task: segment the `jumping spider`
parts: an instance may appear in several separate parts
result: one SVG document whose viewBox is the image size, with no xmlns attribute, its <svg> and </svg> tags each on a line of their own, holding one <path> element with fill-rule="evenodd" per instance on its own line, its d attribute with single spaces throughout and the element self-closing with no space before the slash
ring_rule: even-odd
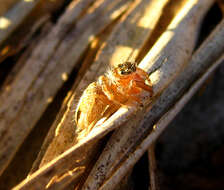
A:
<svg viewBox="0 0 224 190">
<path fill-rule="evenodd" d="M 75 116 L 75 120 L 79 130 L 91 130 L 94 125 L 102 118 L 107 118 L 113 113 L 122 105 L 134 105 L 142 103 L 142 94 L 147 94 L 147 97 L 151 97 L 153 93 L 152 86 L 148 74 L 143 70 L 137 67 L 137 64 L 132 62 L 125 62 L 111 69 L 104 75 L 100 76 L 97 81 L 92 83 L 86 88 L 81 97 L 77 106 Z"/>
</svg>

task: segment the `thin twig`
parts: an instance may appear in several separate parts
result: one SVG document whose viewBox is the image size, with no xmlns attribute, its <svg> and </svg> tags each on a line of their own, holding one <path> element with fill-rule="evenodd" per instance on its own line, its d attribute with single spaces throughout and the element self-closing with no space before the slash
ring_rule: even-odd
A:
<svg viewBox="0 0 224 190">
<path fill-rule="evenodd" d="M 76 89 L 75 93 L 75 97 L 79 96 L 80 92 L 82 92 L 83 87 L 87 86 L 91 82 L 96 79 L 96 75 L 99 75 L 106 71 L 109 64 L 117 64 L 121 62 L 121 57 L 124 62 L 129 59 L 134 60 L 143 47 L 145 42 L 148 38 L 152 32 L 159 18 L 162 13 L 163 7 L 167 4 L 168 0 L 159 1 L 155 0 L 151 1 L 142 1 L 138 0 L 132 3 L 128 10 L 122 17 L 118 24 L 114 28 L 109 38 L 105 43 L 105 45 L 98 52 L 97 59 L 91 64 L 91 68 L 89 70 L 84 76 L 78 87 L 72 89 Z M 63 151 L 65 151 L 70 146 L 74 145 L 75 138 L 72 136 L 71 140 L 64 134 L 71 134 L 71 131 L 74 130 L 74 123 L 70 123 L 73 119 L 74 111 L 76 104 L 73 100 L 77 98 L 72 97 L 70 101 L 67 105 L 67 108 L 60 122 L 56 121 L 52 127 L 51 134 L 46 139 L 47 144 L 45 142 L 43 149 L 41 149 L 41 154 L 38 160 L 42 159 L 40 166 L 42 166 L 51 160 Z M 86 164 L 88 160 L 93 160 L 94 154 L 90 154 L 93 147 L 89 146 L 90 150 L 86 152 L 89 154 L 84 157 Z M 75 162 L 74 158 L 69 162 Z M 81 154 L 79 159 L 84 158 Z M 56 130 L 58 135 L 54 136 Z M 64 142 L 68 143 L 63 146 Z M 126 30 L 122 30 L 125 26 Z M 96 145 L 94 145 L 94 149 L 96 149 Z M 88 148 L 84 146 L 85 150 Z M 47 145 L 48 146 L 47 151 L 46 149 Z M 54 137 L 51 138 L 52 134 Z M 76 84 L 73 86 L 77 86 Z"/>
<path fill-rule="evenodd" d="M 51 172 L 57 172 L 54 170 L 57 170 L 66 165 L 62 165 L 69 159 L 73 159 L 75 155 L 76 154 L 81 150 L 81 146 L 82 148 L 86 145 L 88 145 L 88 143 L 92 143 L 95 140 L 99 139 L 99 137 L 101 137 L 109 131 L 119 126 L 123 121 L 121 120 L 115 120 L 118 118 L 122 118 L 122 117 L 127 119 L 131 115 L 127 115 L 131 112 L 127 111 L 128 107 L 123 107 L 110 118 L 105 122 L 103 126 L 106 126 L 106 124 L 110 124 L 109 129 L 107 127 L 106 129 L 104 128 L 93 130 L 97 133 L 93 133 L 87 137 L 84 141 L 74 147 L 73 147 L 67 151 L 62 155 L 56 159 L 54 160 L 49 164 L 39 170 L 38 172 L 31 176 L 30 180 L 25 182 L 27 182 L 27 184 L 23 184 L 27 188 L 33 186 L 28 186 L 35 182 L 36 184 L 38 179 L 39 183 L 44 183 L 44 185 L 51 176 L 52 178 L 53 174 Z M 46 177 L 46 181 L 42 178 L 44 176 L 49 173 L 51 173 L 50 174 L 49 178 L 47 178 Z M 133 114 L 133 112 L 136 110 L 131 110 Z M 125 114 L 126 113 L 127 114 L 126 116 L 121 114 Z M 17 187 L 22 187 L 22 183 L 20 186 Z M 118 124 L 119 125 L 114 125 L 114 124 Z M 43 179 L 41 180 L 40 180 L 41 178 Z"/>
<path fill-rule="evenodd" d="M 149 167 L 150 181 L 150 185 L 149 190 L 159 190 L 159 184 L 158 182 L 157 167 L 155 153 L 155 143 L 154 143 L 149 147 L 148 151 L 148 155 Z"/>
<path fill-rule="evenodd" d="M 8 90 L 1 91 L 0 98 L 0 114 L 1 118 L 0 123 L 0 134 L 1 138 L 0 145 L 0 175 L 8 165 L 26 137 L 44 112 L 52 99 L 65 81 L 62 75 L 69 75 L 79 59 L 81 55 L 87 47 L 93 36 L 97 34 L 113 21 L 124 9 L 129 4 L 128 0 L 123 0 L 115 1 L 105 0 L 94 12 L 88 14 L 77 22 L 76 25 L 71 32 L 66 35 L 66 39 L 61 39 L 56 26 L 44 39 L 43 38 L 34 50 L 22 69 L 20 71 L 15 77 L 13 82 Z M 111 18 L 114 12 L 116 13 L 115 17 Z M 69 11 L 74 11 L 74 9 L 69 9 Z M 59 25 L 63 27 L 65 25 Z M 61 28 L 62 31 L 65 28 Z"/>
<path fill-rule="evenodd" d="M 174 94 L 176 90 L 170 92 L 160 101 L 160 95 L 165 88 L 172 82 L 175 82 L 175 78 L 179 74 L 185 73 L 184 67 L 188 62 L 191 56 L 193 50 L 201 19 L 211 5 L 213 1 L 197 1 L 191 0 L 193 1 L 187 1 L 185 5 L 178 13 L 167 29 L 159 39 L 140 64 L 140 66 L 148 71 L 151 71 L 152 67 L 159 65 L 167 58 L 167 61 L 156 71 L 150 77 L 153 84 L 154 96 L 154 100 L 151 105 L 145 107 L 147 108 L 140 109 L 136 112 L 137 108 L 133 107 L 126 111 L 124 117 L 120 116 L 120 123 L 118 123 L 123 125 L 112 135 L 107 145 L 88 177 L 83 189 L 87 189 L 89 188 L 96 189 L 108 178 L 120 167 L 122 160 L 126 158 L 128 154 L 135 150 L 137 144 L 143 140 L 145 135 L 149 133 L 154 122 L 160 118 L 165 112 L 167 110 L 170 99 L 174 98 L 179 94 Z M 99 127 L 104 128 L 111 127 L 110 123 L 116 124 L 117 120 L 113 120 L 113 116 Z M 150 116 L 150 120 L 147 122 L 147 126 L 141 126 L 142 120 L 143 122 L 147 112 Z M 181 85 L 187 85 L 189 81 L 185 80 Z M 153 106 L 158 104 L 158 106 Z"/>
<path fill-rule="evenodd" d="M 22 22 L 31 12 L 38 4 L 41 0 L 37 0 L 35 1 L 28 2 L 26 1 L 21 1 L 19 2 L 11 9 L 3 16 L 5 17 L 0 17 L 1 26 L 0 31 L 0 45 L 2 45 L 2 44 L 7 38 Z"/>
<path fill-rule="evenodd" d="M 100 188 L 100 190 L 106 190 L 113 189 L 114 185 L 118 183 L 121 177 L 125 175 L 128 170 L 132 167 L 133 167 L 136 162 L 144 153 L 156 140 L 166 128 L 168 125 L 175 117 L 181 110 L 184 106 L 191 98 L 194 94 L 207 79 L 215 70 L 220 64 L 224 62 L 224 55 L 216 62 L 205 72 L 201 78 L 197 80 L 194 84 L 174 106 L 155 124 L 155 130 L 152 131 L 138 147 L 133 153 L 129 155 L 129 156 L 122 164 L 113 174 Z"/>
</svg>

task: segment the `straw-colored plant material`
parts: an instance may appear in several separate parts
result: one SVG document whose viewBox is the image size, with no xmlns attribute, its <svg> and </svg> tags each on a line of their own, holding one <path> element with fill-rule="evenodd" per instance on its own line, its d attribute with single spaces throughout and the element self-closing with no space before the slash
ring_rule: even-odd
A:
<svg viewBox="0 0 224 190">
<path fill-rule="evenodd" d="M 156 1 L 152 1 L 149 3 L 146 1 L 135 1 L 129 9 L 127 13 L 121 17 L 122 22 L 116 26 L 106 44 L 99 52 L 96 60 L 92 65 L 90 70 L 91 72 L 88 71 L 81 83 L 77 88 L 79 95 L 81 90 L 103 72 L 105 72 L 109 64 L 114 63 L 114 59 L 117 59 L 117 64 L 121 56 L 120 51 L 123 55 L 122 57 L 123 61 L 130 57 L 134 60 L 146 40 L 151 33 L 153 28 L 156 24 L 162 13 L 163 8 L 167 3 L 169 1 L 164 1 L 159 3 Z M 43 150 L 45 153 L 46 145 L 51 141 L 52 141 L 48 148 L 44 156 L 42 160 L 41 165 L 43 165 L 55 157 L 60 154 L 71 146 L 77 141 L 72 132 L 74 129 L 74 122 L 70 122 L 74 119 L 74 114 L 73 110 L 75 109 L 74 97 L 70 101 L 67 107 L 67 110 L 61 121 L 58 125 L 56 129 L 53 125 L 53 127 L 56 132 L 54 139 L 52 140 L 52 136 L 55 132 L 50 131 L 50 135 L 46 138 L 46 142 L 34 166 L 34 170 L 37 168 L 36 163 L 39 163 L 40 158 L 39 158 L 43 156 Z M 87 166 L 87 161 L 91 161 L 94 154 L 90 158 L 91 148 L 89 147 L 85 147 L 84 154 L 86 151 L 89 155 L 78 154 L 77 158 L 70 161 L 72 167 L 74 160 L 79 160 L 83 157 L 85 157 L 85 161 Z M 100 67 L 100 63 L 103 63 L 98 71 L 96 67 Z M 158 13 L 158 10 L 162 11 L 160 14 L 156 14 L 155 11 Z M 140 28 L 136 31 L 136 26 Z M 126 30 L 122 30 L 125 26 Z M 94 150 L 97 149 L 95 145 Z M 67 165 L 69 167 L 68 162 Z"/>
<path fill-rule="evenodd" d="M 187 1 L 185 4 L 175 17 L 166 30 L 141 62 L 140 67 L 151 73 L 150 78 L 152 82 L 155 96 L 159 96 L 176 77 L 181 72 L 188 62 L 190 58 L 196 42 L 201 20 L 214 1 L 197 1 L 193 0 L 191 1 Z M 137 127 L 142 120 L 146 109 L 139 109 L 136 114 L 136 107 L 132 107 L 126 110 L 122 108 L 124 113 L 120 114 L 118 118 L 114 121 L 112 117 L 107 120 L 101 127 L 113 127 L 110 125 L 123 124 L 118 131 L 113 134 L 106 147 L 90 174 L 83 189 L 93 188 L 94 189 L 98 189 L 105 179 L 109 177 L 119 166 L 121 161 L 132 151 L 136 143 L 139 139 L 146 131 L 138 127 Z M 131 114 L 135 115 L 131 118 L 127 119 Z M 149 127 L 152 123 L 148 123 Z M 145 104 L 147 104 L 146 100 Z"/>
<path fill-rule="evenodd" d="M 41 19 L 36 22 L 32 28 L 30 33 L 25 36 L 27 37 L 23 40 L 27 42 L 24 45 L 29 43 L 29 47 L 26 50 L 17 61 L 15 65 L 7 76 L 2 85 L 1 84 L 1 89 L 6 90 L 10 87 L 11 83 L 15 80 L 15 76 L 17 76 L 17 75 L 23 67 L 30 56 L 32 52 L 35 48 L 41 39 L 46 36 L 46 32 L 50 30 L 52 26 L 49 22 L 49 17 L 48 15 L 41 18 Z M 34 37 L 33 38 L 33 34 L 38 30 L 40 30 L 40 34 L 38 36 Z M 0 63 L 2 61 L 1 58 L 3 59 L 7 57 L 9 55 L 7 54 L 4 58 L 3 55 L 0 59 Z M 23 45 L 21 46 L 19 47 L 18 52 L 20 48 L 21 47 L 22 49 Z M 30 40 L 32 37 L 32 41 Z M 7 46 L 5 47 L 9 47 L 11 46 Z"/>
<path fill-rule="evenodd" d="M 157 168 L 155 153 L 155 144 L 153 144 L 149 147 L 148 152 L 148 157 L 149 169 L 150 183 L 149 190 L 159 190 L 159 182 Z"/>
<path fill-rule="evenodd" d="M 20 0 L 0 0 L 0 16 L 1 16 L 5 13 L 14 5 L 16 4 L 14 3 L 16 3 Z"/>
<path fill-rule="evenodd" d="M 16 152 L 34 126 L 38 128 L 37 121 L 41 118 L 40 122 L 49 114 L 43 114 L 45 110 L 53 105 L 49 106 L 56 94 L 61 95 L 60 89 L 65 82 L 62 90 L 75 79 L 74 84 L 67 96 L 46 138 L 39 154 L 28 177 L 14 188 L 15 189 L 82 189 L 117 189 L 121 181 L 126 183 L 133 166 L 144 153 L 148 151 L 168 124 L 216 67 L 223 62 L 224 40 L 223 20 L 219 25 L 192 57 L 202 20 L 215 0 L 186 0 L 178 1 L 177 6 L 166 13 L 170 5 L 175 1 L 169 0 L 158 1 L 124 0 L 113 1 L 107 0 L 74 0 L 64 11 L 55 24 L 47 19 L 39 23 L 33 35 L 27 34 L 32 43 L 22 47 L 28 47 L 17 63 L 6 80 L 0 93 L 0 174 L 4 171 L 3 179 L 11 166 L 7 168 L 14 157 L 13 164 L 17 157 Z M 125 61 L 137 61 L 140 67 L 148 72 L 153 85 L 154 94 L 152 99 L 145 99 L 140 106 L 122 106 L 108 118 L 103 118 L 105 122 L 99 121 L 91 130 L 81 131 L 74 121 L 74 112 L 79 98 L 84 89 L 100 75 L 104 74 L 109 65 L 116 65 Z M 166 21 L 160 31 L 161 19 Z M 104 136 L 116 128 L 112 135 Z M 102 152 L 101 141 L 106 145 Z M 37 149 L 32 151 L 37 153 Z"/>
<path fill-rule="evenodd" d="M 0 17 L 0 45 L 2 45 L 2 44 L 11 33 L 20 25 L 25 18 L 26 17 L 27 17 L 38 4 L 42 0 L 37 0 L 35 1 L 21 1 L 19 2 L 3 16 Z M 19 16 L 18 14 L 19 12 Z"/>
<path fill-rule="evenodd" d="M 122 178 L 129 169 L 133 167 L 136 162 L 144 153 L 148 148 L 148 147 L 154 143 L 154 142 L 162 132 L 172 120 L 181 109 L 198 89 L 212 72 L 224 61 L 224 57 L 222 57 L 218 62 L 214 63 L 214 65 L 210 68 L 209 68 L 208 72 L 203 75 L 194 85 L 189 92 L 187 92 L 183 98 L 177 102 L 175 106 L 171 109 L 157 122 L 156 126 L 156 130 L 151 132 L 143 141 L 133 153 L 129 155 L 129 157 L 124 161 L 119 169 L 113 174 L 111 178 L 104 183 L 99 189 L 102 190 L 106 190 L 113 189 L 115 184 Z"/>
<path fill-rule="evenodd" d="M 42 165 L 58 155 L 63 151 L 65 151 L 69 146 L 62 143 L 64 142 L 69 143 L 70 141 L 70 146 L 74 145 L 77 141 L 77 139 L 70 135 L 66 136 L 65 134 L 71 134 L 71 132 L 74 128 L 75 123 L 70 121 L 74 119 L 74 112 L 76 105 L 73 99 L 77 99 L 84 88 L 98 76 L 105 72 L 108 66 L 113 64 L 117 64 L 130 58 L 134 60 L 137 54 L 150 34 L 152 30 L 160 16 L 158 13 L 156 18 L 155 15 L 155 10 L 160 10 L 162 13 L 162 8 L 166 5 L 167 1 L 163 1 L 163 3 L 156 3 L 154 0 L 149 3 L 146 1 L 136 1 L 124 16 L 121 17 L 122 22 L 115 27 L 106 43 L 99 51 L 96 60 L 92 63 L 91 68 L 84 76 L 82 80 L 76 89 L 75 97 L 72 97 L 67 112 L 58 126 L 56 130 L 59 131 L 57 136 L 55 136 L 55 140 L 50 145 L 46 154 L 43 159 Z M 59 148 L 59 144 L 64 144 L 60 147 L 64 148 L 62 150 Z M 122 30 L 125 26 L 126 30 Z M 139 14 L 140 11 L 143 14 Z M 78 135 L 77 138 L 81 138 Z"/>
<path fill-rule="evenodd" d="M 208 64 L 212 64 L 205 72 L 190 88 L 182 97 L 182 98 L 175 103 L 175 105 L 170 108 L 169 109 L 154 126 L 154 130 L 146 137 L 136 149 L 133 153 L 129 154 L 128 158 L 124 161 L 121 165 L 113 174 L 99 189 L 102 190 L 108 190 L 113 189 L 115 185 L 119 182 L 128 170 L 133 167 L 135 163 L 136 163 L 149 147 L 153 145 L 153 144 L 158 138 L 168 125 L 175 117 L 181 110 L 184 106 L 197 91 L 220 64 L 224 63 L 224 55 L 222 55 L 215 63 L 207 62 L 210 58 L 206 61 Z M 171 88 L 167 89 L 168 93 L 171 89 L 180 88 L 179 84 L 174 83 Z M 182 80 L 177 80 L 176 83 L 182 82 Z M 197 64 L 199 62 L 194 62 L 192 59 L 192 64 L 195 63 Z M 181 88 L 186 88 L 183 86 L 181 86 Z M 181 76 L 177 79 L 182 78 L 182 76 Z M 163 94 L 167 95 L 167 92 Z"/>
<path fill-rule="evenodd" d="M 34 38 L 35 39 L 38 33 L 39 29 L 41 30 L 44 25 L 46 21 L 50 22 L 50 16 L 55 12 L 61 9 L 66 0 L 53 0 L 55 1 L 47 0 L 20 0 L 13 6 L 3 15 L 1 15 L 0 20 L 0 63 L 4 61 L 8 57 L 21 53 L 21 51 L 28 47 Z M 6 4 L 12 0 L 4 0 L 8 2 L 2 3 L 7 6 L 9 6 Z"/>
<path fill-rule="evenodd" d="M 17 187 L 22 189 L 26 188 L 30 188 L 35 184 L 42 184 L 41 188 L 42 187 L 46 184 L 49 179 L 54 176 L 54 174 L 58 172 L 58 174 L 61 168 L 62 172 L 65 168 L 63 167 L 70 168 L 70 166 L 66 165 L 65 161 L 67 161 L 69 165 L 69 159 L 74 159 L 74 156 L 78 154 L 84 150 L 81 148 L 86 146 L 89 142 L 89 144 L 100 137 L 101 137 L 109 131 L 117 127 L 122 123 L 129 118 L 126 116 L 130 115 L 130 112 L 131 108 L 121 108 L 99 128 L 94 129 L 91 134 L 86 137 L 86 139 L 85 139 L 75 146 L 73 147 L 57 158 L 50 163 L 46 165 L 38 171 L 32 175 L 22 184 L 21 185 Z M 197 20 L 198 22 L 193 22 L 195 27 L 195 29 L 193 26 L 195 33 L 195 37 L 198 30 L 199 22 L 206 11 L 210 6 L 212 3 L 212 1 L 206 1 L 205 6 L 202 6 L 204 9 L 197 10 L 199 4 L 200 6 L 201 1 L 198 2 L 198 3 L 194 5 L 194 8 L 190 9 L 190 14 L 186 17 L 188 21 L 185 25 L 180 26 L 188 28 L 191 23 L 192 25 L 192 12 L 196 14 L 194 11 L 198 11 L 197 14 L 201 13 L 200 14 Z M 191 52 L 194 45 L 191 45 L 195 43 L 194 39 L 196 38 L 191 38 L 190 43 L 189 41 L 189 46 L 186 47 L 190 49 Z M 175 32 L 176 36 L 174 34 L 174 37 L 182 35 L 186 34 L 183 30 L 179 30 L 182 32 Z M 191 53 L 187 53 L 187 55 L 183 53 L 182 57 L 183 55 L 189 58 L 190 54 Z M 73 165 L 74 168 L 80 166 L 79 162 L 78 164 Z M 103 126 L 112 127 L 110 128 L 103 128 Z M 181 48 L 178 45 L 177 48 Z M 175 23 L 174 21 L 170 24 Z M 161 70 L 162 67 L 158 68 Z M 175 45 L 175 42 L 174 44 L 171 45 Z M 183 59 L 186 60 L 187 58 Z M 161 88 L 157 88 L 160 89 L 161 91 Z M 176 38 L 171 38 L 174 39 Z"/>
<path fill-rule="evenodd" d="M 33 51 L 32 54 L 9 87 L 3 91 L 1 91 L 0 98 L 0 104 L 2 105 L 0 109 L 0 115 L 1 119 L 0 124 L 0 134 L 1 138 L 0 147 L 0 173 L 2 173 L 9 163 L 25 138 L 36 123 L 48 105 L 52 100 L 57 91 L 65 81 L 67 76 L 75 66 L 80 56 L 86 49 L 93 36 L 98 33 L 120 15 L 116 13 L 124 11 L 124 6 L 128 6 L 128 1 L 119 1 L 113 2 L 106 0 L 97 6 L 95 11 L 88 14 L 82 17 L 66 36 L 61 38 L 59 32 L 65 29 L 63 25 L 60 31 L 56 31 L 56 35 L 54 29 L 43 39 L 40 42 Z M 66 12 L 75 11 L 75 6 Z M 61 43 L 56 39 L 61 39 Z"/>
<path fill-rule="evenodd" d="M 155 132 L 158 132 L 156 138 L 158 138 L 158 136 L 165 128 L 161 128 L 157 127 L 161 124 L 157 124 L 153 123 L 159 118 L 166 113 L 166 110 L 173 109 L 172 107 L 179 98 L 179 97 L 184 91 L 184 90 L 188 89 L 190 84 L 195 80 L 203 73 L 205 72 L 208 67 L 218 59 L 223 53 L 224 48 L 223 41 L 222 37 L 224 33 L 224 20 L 222 22 L 203 44 L 193 57 L 191 61 L 185 69 L 185 72 L 181 73 L 181 74 L 163 93 L 152 106 L 151 111 L 144 115 L 141 123 L 137 128 L 142 131 L 142 137 L 144 137 L 146 133 L 144 132 L 149 130 L 151 124 L 155 124 L 155 128 Z M 186 93 L 187 99 L 185 96 L 180 102 L 182 103 L 177 103 L 174 108 L 174 112 L 169 119 L 160 119 L 167 124 L 175 117 L 175 115 L 179 112 L 175 110 L 180 110 L 197 90 L 201 84 L 205 81 L 208 76 L 217 66 L 223 62 L 223 57 L 213 65 L 204 76 L 203 80 L 198 80 L 200 81 L 188 90 L 190 94 Z M 123 168 L 121 173 L 115 170 L 117 175 L 118 173 L 120 179 L 128 170 L 124 163 L 119 163 Z M 107 182 L 115 184 L 120 181 L 114 181 L 111 179 Z M 150 144 L 154 142 L 155 138 L 150 139 Z M 139 149 L 134 141 L 136 151 L 140 150 Z M 131 158 L 136 162 L 138 159 Z M 166 118 L 166 114 L 164 117 Z M 131 155 L 132 153 L 128 154 Z M 154 135 L 154 133 L 151 134 Z"/>
</svg>

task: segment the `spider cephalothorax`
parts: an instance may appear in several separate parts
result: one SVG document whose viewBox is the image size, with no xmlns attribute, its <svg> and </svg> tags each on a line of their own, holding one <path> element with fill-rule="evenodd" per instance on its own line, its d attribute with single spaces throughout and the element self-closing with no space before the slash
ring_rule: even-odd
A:
<svg viewBox="0 0 224 190">
<path fill-rule="evenodd" d="M 102 87 L 103 88 L 105 93 L 108 97 L 111 100 L 115 99 L 116 102 L 117 98 L 119 101 L 119 97 L 115 98 L 111 97 L 111 92 L 113 97 L 114 94 L 115 95 L 120 92 L 124 98 L 125 96 L 127 100 L 130 104 L 133 100 L 134 101 L 140 102 L 141 101 L 137 96 L 141 94 L 139 93 L 143 90 L 148 91 L 152 96 L 152 87 L 148 74 L 143 70 L 137 67 L 137 64 L 134 62 L 125 62 L 123 63 L 118 65 L 118 66 L 111 69 L 107 72 L 106 76 L 100 76 L 98 80 L 98 82 Z M 114 89 L 114 91 L 113 92 L 110 90 Z M 122 103 L 122 101 L 119 102 Z"/>
<path fill-rule="evenodd" d="M 83 93 L 80 99 L 76 110 L 75 119 L 78 127 L 82 129 L 86 129 L 90 130 L 96 123 L 99 119 L 108 117 L 114 112 L 122 105 L 131 105 L 136 106 L 136 103 L 142 103 L 142 96 L 143 94 L 150 98 L 153 92 L 149 77 L 147 73 L 143 70 L 137 67 L 137 64 L 132 62 L 125 62 L 115 67 L 110 69 L 107 74 L 99 77 L 97 81 L 90 84 Z"/>
</svg>

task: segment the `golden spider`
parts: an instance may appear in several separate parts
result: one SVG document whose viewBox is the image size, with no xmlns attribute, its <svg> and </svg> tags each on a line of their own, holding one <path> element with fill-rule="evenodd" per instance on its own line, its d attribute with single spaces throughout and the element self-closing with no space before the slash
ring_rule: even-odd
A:
<svg viewBox="0 0 224 190">
<path fill-rule="evenodd" d="M 146 97 L 151 97 L 153 93 L 152 86 L 148 74 L 143 70 L 137 67 L 137 64 L 132 62 L 125 62 L 111 69 L 104 75 L 100 76 L 97 81 L 92 83 L 86 88 L 81 97 L 77 106 L 75 114 L 75 120 L 79 130 L 85 130 L 90 131 L 95 124 L 102 118 L 107 118 L 118 109 L 122 105 L 137 105 L 142 103 L 142 99 Z"/>
</svg>

